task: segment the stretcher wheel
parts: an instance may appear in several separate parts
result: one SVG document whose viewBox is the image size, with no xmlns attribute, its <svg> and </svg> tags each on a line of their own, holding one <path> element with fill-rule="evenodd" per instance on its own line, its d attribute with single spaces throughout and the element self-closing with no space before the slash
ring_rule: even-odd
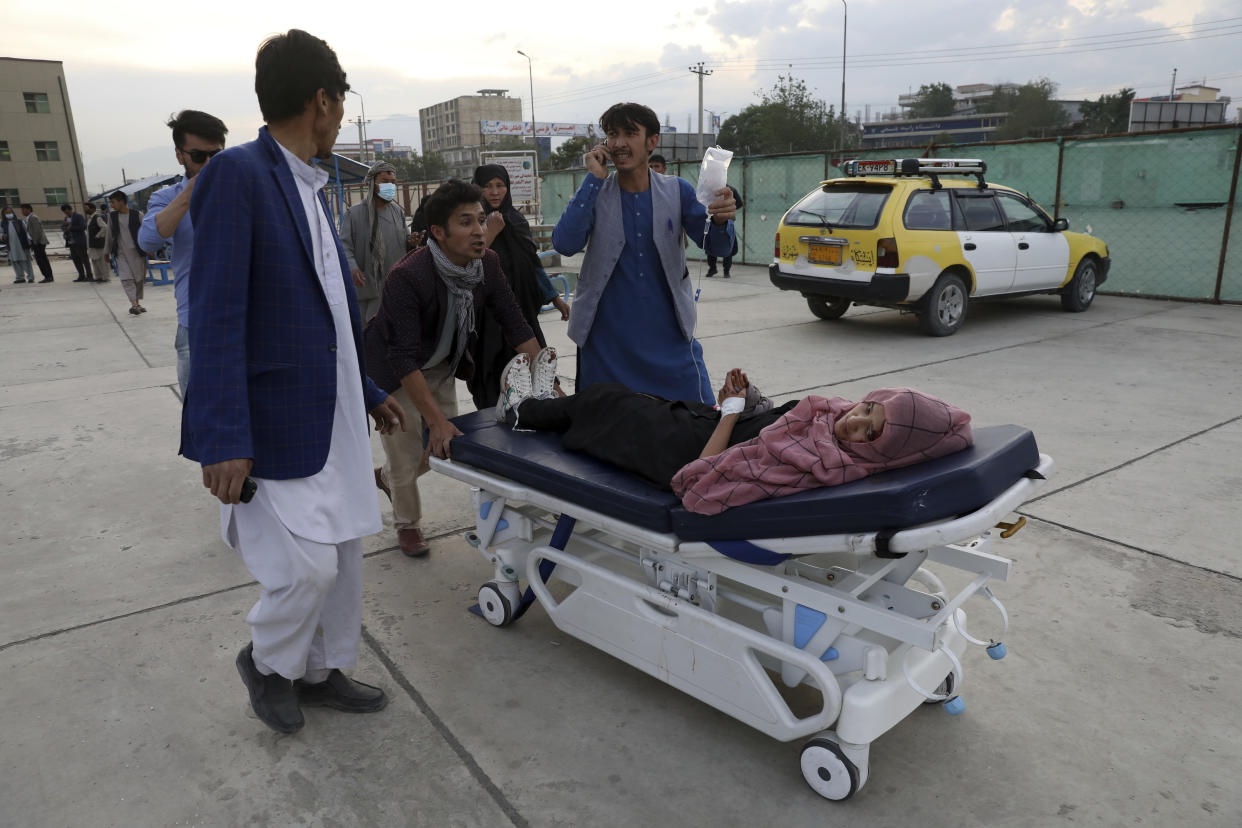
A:
<svg viewBox="0 0 1242 828">
<path fill-rule="evenodd" d="M 813 790 L 824 798 L 835 801 L 843 801 L 848 799 L 859 789 L 859 769 L 844 753 L 837 743 L 824 737 L 817 737 L 808 741 L 802 748 L 800 762 L 804 778 Z"/>
<path fill-rule="evenodd" d="M 478 594 L 478 603 L 483 617 L 491 624 L 498 627 L 507 626 L 513 619 L 513 608 L 510 602 L 504 595 L 496 582 L 488 582 L 481 587 Z"/>
<path fill-rule="evenodd" d="M 949 673 L 941 684 L 935 689 L 934 694 L 945 697 L 946 698 L 934 700 L 929 699 L 922 702 L 925 704 L 941 704 L 953 697 L 953 693 L 955 685 L 954 673 Z"/>
</svg>

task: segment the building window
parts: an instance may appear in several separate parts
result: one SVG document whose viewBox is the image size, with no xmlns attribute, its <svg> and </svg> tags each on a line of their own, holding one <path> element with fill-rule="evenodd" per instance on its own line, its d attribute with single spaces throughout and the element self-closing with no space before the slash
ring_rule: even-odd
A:
<svg viewBox="0 0 1242 828">
<path fill-rule="evenodd" d="M 60 159 L 57 142 L 53 141 L 34 141 L 36 160 L 41 161 L 60 161 Z"/>
<path fill-rule="evenodd" d="M 7 161 L 11 160 L 11 155 L 9 150 L 8 141 L 0 141 L 0 161 Z"/>
<path fill-rule="evenodd" d="M 24 92 L 23 96 L 27 113 L 50 113 L 50 106 L 48 97 L 46 93 Z"/>
<path fill-rule="evenodd" d="M 0 189 L 0 206 L 5 206 L 16 207 L 20 205 L 21 201 L 18 189 Z"/>
<path fill-rule="evenodd" d="M 67 188 L 44 188 L 45 203 L 50 206 L 54 206 L 69 203 L 69 200 Z"/>
</svg>

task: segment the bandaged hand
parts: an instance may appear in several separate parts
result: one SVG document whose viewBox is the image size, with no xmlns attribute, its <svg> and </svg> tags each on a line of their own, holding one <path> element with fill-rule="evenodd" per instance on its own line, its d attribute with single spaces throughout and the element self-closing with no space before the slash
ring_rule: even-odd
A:
<svg viewBox="0 0 1242 828">
<path fill-rule="evenodd" d="M 747 375 L 738 368 L 730 370 L 718 394 L 718 404 L 722 404 L 728 397 L 740 397 L 744 402 L 749 384 Z"/>
</svg>

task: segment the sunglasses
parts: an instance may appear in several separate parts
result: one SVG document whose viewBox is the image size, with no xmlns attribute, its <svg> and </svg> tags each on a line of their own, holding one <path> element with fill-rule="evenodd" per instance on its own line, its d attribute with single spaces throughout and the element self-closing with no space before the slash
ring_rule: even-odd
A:
<svg viewBox="0 0 1242 828">
<path fill-rule="evenodd" d="M 196 164 L 202 164 L 219 153 L 221 149 L 206 150 L 196 149 L 188 149 L 178 148 L 182 153 L 188 156 Z"/>
</svg>

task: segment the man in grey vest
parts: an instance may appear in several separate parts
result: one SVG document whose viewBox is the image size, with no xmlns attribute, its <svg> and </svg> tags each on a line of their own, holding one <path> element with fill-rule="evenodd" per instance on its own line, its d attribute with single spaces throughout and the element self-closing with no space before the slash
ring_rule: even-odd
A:
<svg viewBox="0 0 1242 828">
<path fill-rule="evenodd" d="M 696 321 L 695 299 L 685 263 L 682 232 L 711 255 L 727 256 L 733 248 L 735 204 L 730 189 L 722 188 L 707 208 L 697 200 L 694 186 L 683 179 L 651 172 L 647 160 L 659 141 L 660 121 L 650 108 L 632 102 L 613 105 L 599 120 L 607 139 L 586 156 L 588 175 L 554 228 L 553 245 L 561 255 L 575 255 L 586 247 L 567 333 L 579 347 L 577 391 L 600 382 L 620 382 L 630 389 L 674 400 L 687 399 L 710 403 L 715 397 L 695 332 Z M 606 172 L 609 160 L 616 168 L 616 174 Z"/>
</svg>

